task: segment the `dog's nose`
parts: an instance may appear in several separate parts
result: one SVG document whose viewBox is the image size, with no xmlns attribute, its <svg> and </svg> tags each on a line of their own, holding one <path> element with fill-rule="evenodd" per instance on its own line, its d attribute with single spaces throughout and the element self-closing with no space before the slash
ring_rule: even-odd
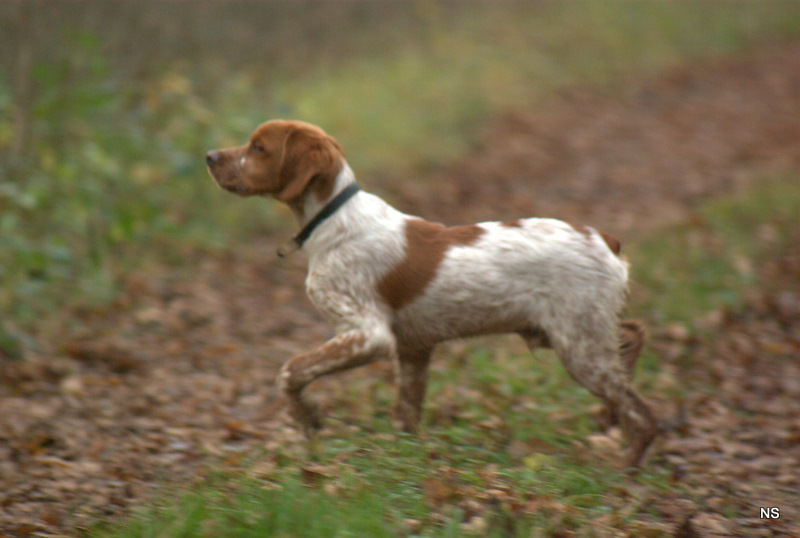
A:
<svg viewBox="0 0 800 538">
<path fill-rule="evenodd" d="M 214 150 L 207 152 L 206 158 L 206 162 L 208 166 L 212 166 L 216 164 L 220 161 L 220 153 L 217 151 L 212 151 Z"/>
</svg>

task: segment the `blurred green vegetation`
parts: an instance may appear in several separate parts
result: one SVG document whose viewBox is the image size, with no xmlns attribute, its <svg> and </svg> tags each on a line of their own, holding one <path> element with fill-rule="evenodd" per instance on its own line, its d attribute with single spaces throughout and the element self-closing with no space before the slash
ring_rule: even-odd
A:
<svg viewBox="0 0 800 538">
<path fill-rule="evenodd" d="M 800 192 L 796 173 L 773 177 L 764 177 L 755 188 L 708 204 L 698 210 L 690 222 L 660 233 L 633 245 L 631 256 L 638 262 L 633 266 L 633 280 L 641 285 L 642 293 L 637 307 L 643 317 L 662 323 L 677 322 L 693 327 L 696 316 L 717 309 L 732 309 L 743 303 L 748 293 L 757 288 L 770 289 L 771 283 L 758 279 L 758 268 L 791 248 L 800 212 Z"/>
<path fill-rule="evenodd" d="M 204 170 L 203 155 L 211 148 L 240 143 L 258 122 L 275 117 L 292 117 L 318 123 L 352 149 L 351 163 L 370 187 L 391 195 L 391 186 L 379 182 L 384 170 L 420 171 L 466 152 L 485 119 L 503 109 L 534 104 L 559 87 L 570 84 L 618 85 L 621 74 L 646 71 L 709 54 L 742 50 L 755 43 L 780 39 L 800 32 L 800 5 L 794 2 L 658 3 L 600 2 L 554 3 L 193 2 L 5 2 L 0 5 L 0 31 L 6 44 L 0 51 L 0 309 L 21 326 L 30 326 L 65 305 L 109 301 L 126 271 L 168 263 L 188 264 L 194 249 L 219 249 L 283 225 L 274 205 L 255 200 L 235 200 L 221 196 Z"/>
</svg>

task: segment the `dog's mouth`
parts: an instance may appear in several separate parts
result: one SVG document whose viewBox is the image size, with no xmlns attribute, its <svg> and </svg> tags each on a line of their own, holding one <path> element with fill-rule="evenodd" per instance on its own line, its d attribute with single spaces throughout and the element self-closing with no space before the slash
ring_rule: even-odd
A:
<svg viewBox="0 0 800 538">
<path fill-rule="evenodd" d="M 248 188 L 236 183 L 224 184 L 218 181 L 217 180 L 217 184 L 222 188 L 228 191 L 241 196 L 247 196 L 253 194 L 251 190 Z"/>
<path fill-rule="evenodd" d="M 222 178 L 218 176 L 213 169 L 209 165 L 208 170 L 215 183 L 221 188 L 230 192 L 243 196 L 253 194 L 250 189 L 237 182 L 235 179 L 230 179 L 227 174 L 223 174 Z"/>
</svg>

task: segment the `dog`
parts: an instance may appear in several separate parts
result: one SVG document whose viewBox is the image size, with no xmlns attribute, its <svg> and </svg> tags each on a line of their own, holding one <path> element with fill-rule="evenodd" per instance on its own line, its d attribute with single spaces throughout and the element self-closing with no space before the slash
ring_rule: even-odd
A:
<svg viewBox="0 0 800 538">
<path fill-rule="evenodd" d="M 552 347 L 571 376 L 607 405 L 611 420 L 618 420 L 630 446 L 624 464 L 636 467 L 659 430 L 649 407 L 631 387 L 631 376 L 644 339 L 643 327 L 636 319 L 620 323 L 619 317 L 627 299 L 628 262 L 620 258 L 620 241 L 592 228 L 543 217 L 448 227 L 400 212 L 380 198 L 361 190 L 338 142 L 317 126 L 293 120 L 272 120 L 259 126 L 244 146 L 208 151 L 205 162 L 217 185 L 240 196 L 269 196 L 287 205 L 302 230 L 278 252 L 282 257 L 300 248 L 308 254 L 307 295 L 335 328 L 336 336 L 310 352 L 293 357 L 283 365 L 277 381 L 294 417 L 309 435 L 321 427 L 319 411 L 302 397 L 302 390 L 315 379 L 380 360 L 393 360 L 399 388 L 394 413 L 404 431 L 417 432 L 421 417 L 431 354 L 435 345 L 443 340 L 494 333 L 518 333 L 531 349 Z"/>
</svg>

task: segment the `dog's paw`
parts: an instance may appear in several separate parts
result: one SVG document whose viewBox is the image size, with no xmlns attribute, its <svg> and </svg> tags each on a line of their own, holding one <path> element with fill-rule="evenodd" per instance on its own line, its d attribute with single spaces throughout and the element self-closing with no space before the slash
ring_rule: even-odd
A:
<svg viewBox="0 0 800 538">
<path fill-rule="evenodd" d="M 290 413 L 292 417 L 302 429 L 307 438 L 312 439 L 315 435 L 322 427 L 322 414 L 317 405 L 298 399 L 294 399 L 290 404 Z"/>
<path fill-rule="evenodd" d="M 629 448 L 623 460 L 623 468 L 640 468 L 648 449 L 656 438 L 664 432 L 654 423 L 651 427 L 639 432 L 632 440 Z"/>
<path fill-rule="evenodd" d="M 612 408 L 604 404 L 599 404 L 591 409 L 591 417 L 594 419 L 601 431 L 606 431 L 615 426 L 619 425 L 619 418 Z"/>
</svg>

